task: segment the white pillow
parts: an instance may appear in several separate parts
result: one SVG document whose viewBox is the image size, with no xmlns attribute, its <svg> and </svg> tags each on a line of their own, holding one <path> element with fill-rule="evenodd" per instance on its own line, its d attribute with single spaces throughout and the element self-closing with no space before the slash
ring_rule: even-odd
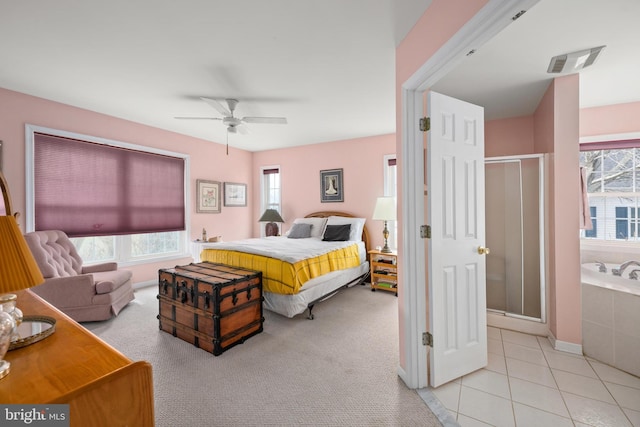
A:
<svg viewBox="0 0 640 427">
<path fill-rule="evenodd" d="M 336 216 L 330 216 L 327 221 L 326 225 L 336 225 L 351 224 L 351 228 L 349 240 L 352 241 L 362 241 L 362 235 L 366 218 L 355 218 Z"/>
<path fill-rule="evenodd" d="M 294 224 L 302 223 L 303 224 L 312 224 L 311 231 L 311 237 L 321 238 L 323 235 L 326 223 L 328 218 L 296 218 L 293 223 Z"/>
</svg>

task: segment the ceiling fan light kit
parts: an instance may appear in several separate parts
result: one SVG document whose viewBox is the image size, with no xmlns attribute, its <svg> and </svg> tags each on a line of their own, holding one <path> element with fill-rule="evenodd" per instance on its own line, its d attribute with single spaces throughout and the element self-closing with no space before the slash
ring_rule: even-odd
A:
<svg viewBox="0 0 640 427">
<path fill-rule="evenodd" d="M 287 124 L 287 119 L 283 117 L 245 117 L 241 118 L 235 117 L 234 113 L 239 101 L 233 98 L 229 98 L 222 100 L 218 100 L 210 98 L 202 97 L 200 99 L 204 101 L 220 113 L 223 117 L 174 117 L 177 119 L 200 120 L 220 120 L 227 128 L 228 133 L 239 133 L 246 134 L 248 131 L 246 124 L 250 123 L 265 124 Z M 226 103 L 226 106 L 222 103 Z"/>
<path fill-rule="evenodd" d="M 577 72 L 582 69 L 594 64 L 600 53 L 606 46 L 604 45 L 596 47 L 556 56 L 551 59 L 547 72 L 550 73 L 564 73 Z"/>
</svg>

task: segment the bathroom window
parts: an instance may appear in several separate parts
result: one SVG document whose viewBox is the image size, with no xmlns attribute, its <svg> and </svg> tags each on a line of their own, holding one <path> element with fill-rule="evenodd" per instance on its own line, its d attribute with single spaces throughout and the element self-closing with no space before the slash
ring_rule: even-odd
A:
<svg viewBox="0 0 640 427">
<path fill-rule="evenodd" d="M 590 215 L 592 223 L 592 229 L 590 230 L 585 230 L 584 233 L 586 238 L 593 238 L 597 237 L 597 207 L 591 205 L 590 210 Z"/>
<path fill-rule="evenodd" d="M 628 207 L 623 206 L 621 207 L 616 207 L 616 239 L 631 239 L 637 240 L 638 236 L 638 208 Z"/>
<path fill-rule="evenodd" d="M 640 229 L 640 140 L 612 141 L 600 143 L 581 144 L 581 165 L 587 169 L 587 184 L 591 218 L 593 225 L 592 230 L 582 230 L 582 237 L 588 239 L 615 241 L 638 241 Z M 587 148 L 597 148 L 588 150 Z"/>
</svg>

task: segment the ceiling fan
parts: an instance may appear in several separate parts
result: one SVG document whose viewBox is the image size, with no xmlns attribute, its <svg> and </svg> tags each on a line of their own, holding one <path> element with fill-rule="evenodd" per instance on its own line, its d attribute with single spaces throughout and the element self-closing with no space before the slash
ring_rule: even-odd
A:
<svg viewBox="0 0 640 427">
<path fill-rule="evenodd" d="M 219 100 L 203 97 L 201 99 L 218 111 L 224 117 L 174 117 L 177 119 L 200 120 L 220 120 L 227 128 L 228 133 L 238 133 L 246 134 L 248 131 L 246 124 L 256 123 L 261 124 L 287 124 L 287 119 L 282 117 L 245 117 L 241 118 L 235 117 L 234 112 L 239 102 L 237 99 L 230 98 L 222 100 Z M 223 102 L 227 104 L 227 106 L 223 105 Z"/>
</svg>

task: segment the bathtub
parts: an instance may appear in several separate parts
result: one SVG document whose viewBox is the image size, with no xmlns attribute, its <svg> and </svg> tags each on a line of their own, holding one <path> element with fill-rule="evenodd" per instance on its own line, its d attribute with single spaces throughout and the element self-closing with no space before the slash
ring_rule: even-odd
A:
<svg viewBox="0 0 640 427">
<path fill-rule="evenodd" d="M 600 273 L 598 264 L 592 263 L 582 264 L 581 274 L 582 290 L 582 318 L 583 352 L 587 356 L 637 376 L 640 376 L 640 326 L 640 280 L 628 279 L 628 273 L 636 267 L 629 267 L 624 273 L 624 277 L 614 276 L 611 272 L 613 268 L 618 268 L 620 264 L 606 264 L 607 273 Z"/>
</svg>

